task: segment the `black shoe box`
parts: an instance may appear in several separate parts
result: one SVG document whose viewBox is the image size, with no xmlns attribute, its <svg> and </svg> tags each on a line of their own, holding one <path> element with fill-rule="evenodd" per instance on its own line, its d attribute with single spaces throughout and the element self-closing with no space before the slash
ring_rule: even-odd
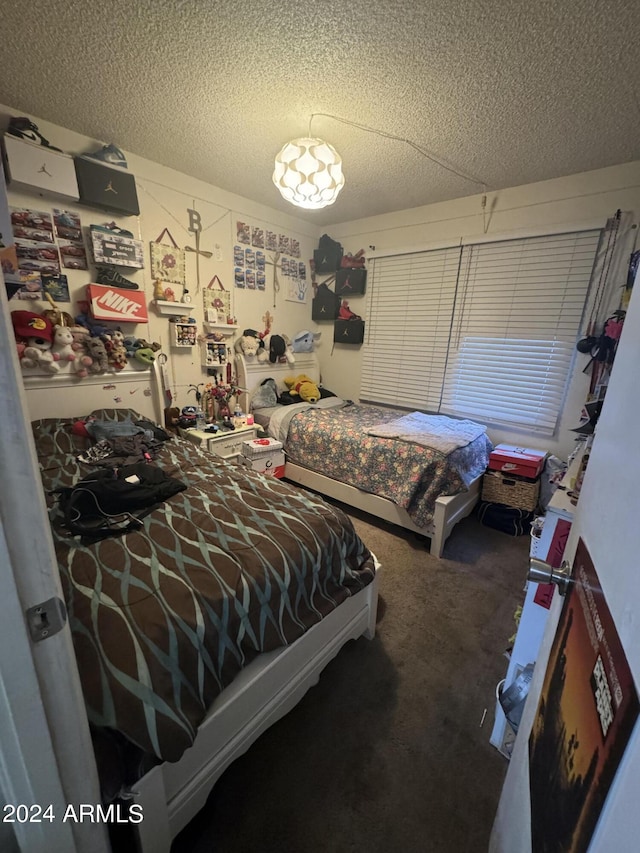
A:
<svg viewBox="0 0 640 853">
<path fill-rule="evenodd" d="M 347 320 L 337 319 L 334 325 L 334 343 L 356 345 L 362 344 L 364 340 L 365 323 L 360 317 Z"/>
<path fill-rule="evenodd" d="M 94 159 L 74 156 L 74 161 L 81 203 L 93 207 L 124 215 L 136 215 L 140 212 L 134 175 L 123 169 L 114 167 Z"/>
<path fill-rule="evenodd" d="M 363 268 L 344 268 L 337 271 L 335 292 L 342 297 L 347 297 L 355 295 L 364 295 L 366 288 L 366 283 L 367 271 Z"/>
</svg>

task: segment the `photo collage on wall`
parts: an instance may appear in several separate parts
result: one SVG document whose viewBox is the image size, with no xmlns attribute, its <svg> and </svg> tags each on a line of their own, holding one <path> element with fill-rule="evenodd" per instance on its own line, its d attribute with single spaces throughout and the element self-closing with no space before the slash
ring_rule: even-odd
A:
<svg viewBox="0 0 640 853">
<path fill-rule="evenodd" d="M 47 293 L 55 302 L 70 302 L 67 276 L 62 273 L 62 268 L 88 270 L 86 251 L 82 238 L 81 223 L 78 214 L 55 208 L 52 213 L 28 208 L 10 208 L 10 216 L 17 257 L 17 270 L 5 276 L 6 280 L 16 288 L 15 299 L 43 299 Z"/>
<path fill-rule="evenodd" d="M 266 290 L 266 263 L 272 264 L 273 260 L 266 257 L 266 252 L 279 253 L 279 274 L 283 277 L 285 285 L 285 298 L 292 301 L 305 302 L 308 288 L 306 265 L 300 258 L 300 242 L 295 238 L 237 220 L 236 227 L 236 243 L 234 247 L 234 283 L 237 288 L 262 291 Z"/>
</svg>

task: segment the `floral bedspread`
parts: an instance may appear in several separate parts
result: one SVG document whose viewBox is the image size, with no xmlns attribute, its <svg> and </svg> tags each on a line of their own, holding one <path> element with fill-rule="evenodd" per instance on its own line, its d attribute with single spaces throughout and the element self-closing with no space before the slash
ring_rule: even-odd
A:
<svg viewBox="0 0 640 853">
<path fill-rule="evenodd" d="M 339 409 L 311 409 L 295 415 L 290 423 L 286 445 L 287 460 L 366 491 L 389 499 L 406 510 L 416 525 L 423 528 L 432 522 L 435 501 L 439 496 L 454 495 L 467 490 L 469 483 L 487 468 L 492 445 L 485 434 L 446 456 L 436 450 L 393 438 L 374 437 L 366 433 L 370 427 L 396 419 L 404 413 L 398 410 L 368 405 L 352 404 Z"/>
</svg>

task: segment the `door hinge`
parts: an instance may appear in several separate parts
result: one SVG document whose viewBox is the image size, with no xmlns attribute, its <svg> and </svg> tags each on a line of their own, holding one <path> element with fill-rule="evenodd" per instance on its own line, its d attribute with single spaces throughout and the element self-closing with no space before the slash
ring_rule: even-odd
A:
<svg viewBox="0 0 640 853">
<path fill-rule="evenodd" d="M 65 604 L 61 599 L 54 597 L 46 601 L 27 609 L 26 616 L 31 639 L 36 642 L 46 639 L 57 633 L 64 627 L 67 617 Z"/>
</svg>

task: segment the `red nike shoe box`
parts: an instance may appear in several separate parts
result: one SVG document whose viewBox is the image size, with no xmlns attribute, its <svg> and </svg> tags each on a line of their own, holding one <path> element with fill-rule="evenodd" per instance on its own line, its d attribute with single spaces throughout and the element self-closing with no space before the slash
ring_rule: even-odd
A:
<svg viewBox="0 0 640 853">
<path fill-rule="evenodd" d="M 521 476 L 533 479 L 537 478 L 543 469 L 547 453 L 539 450 L 518 447 L 506 444 L 498 444 L 490 455 L 488 469 Z"/>
<path fill-rule="evenodd" d="M 91 283 L 87 287 L 87 297 L 90 303 L 92 316 L 97 320 L 106 321 L 138 323 L 148 323 L 148 315 L 144 291 L 124 289 Z"/>
</svg>

